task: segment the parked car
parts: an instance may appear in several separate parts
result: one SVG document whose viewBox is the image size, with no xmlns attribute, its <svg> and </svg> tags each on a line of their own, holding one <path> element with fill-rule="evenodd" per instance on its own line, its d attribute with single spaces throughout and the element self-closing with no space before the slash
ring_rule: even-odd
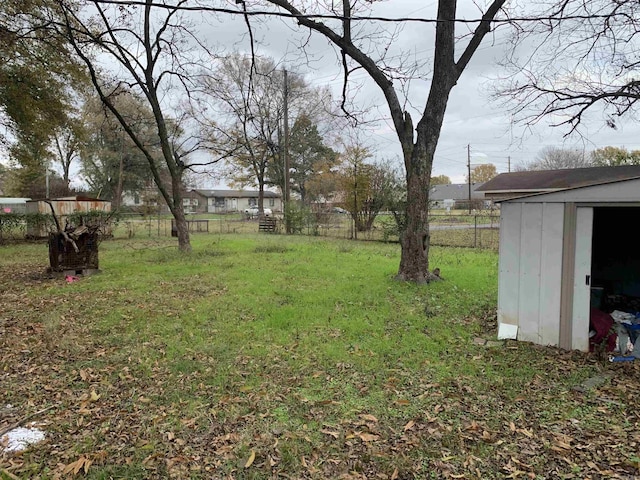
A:
<svg viewBox="0 0 640 480">
<path fill-rule="evenodd" d="M 259 211 L 257 206 L 253 206 L 244 210 L 244 212 L 247 216 L 254 217 L 259 215 Z M 272 210 L 269 208 L 264 208 L 263 211 L 264 216 L 272 216 Z"/>
<path fill-rule="evenodd" d="M 346 210 L 340 207 L 333 207 L 332 210 L 333 213 L 346 214 L 350 213 Z"/>
</svg>

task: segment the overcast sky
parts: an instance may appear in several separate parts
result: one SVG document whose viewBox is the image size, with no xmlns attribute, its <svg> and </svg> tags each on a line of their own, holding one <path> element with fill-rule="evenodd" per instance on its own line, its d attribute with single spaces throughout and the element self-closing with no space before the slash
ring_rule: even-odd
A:
<svg viewBox="0 0 640 480">
<path fill-rule="evenodd" d="M 495 79 L 503 73 L 498 66 L 498 61 L 505 57 L 508 30 L 499 30 L 486 37 L 451 94 L 433 168 L 433 175 L 448 175 L 454 183 L 464 183 L 467 170 L 467 145 L 471 148 L 471 164 L 493 163 L 499 172 L 507 172 L 510 157 L 511 166 L 532 161 L 542 148 L 552 146 L 590 150 L 610 145 L 640 150 L 640 127 L 629 117 L 614 130 L 606 126 L 602 112 L 594 111 L 582 129 L 583 136 L 564 137 L 566 130 L 548 127 L 552 120 L 544 120 L 532 130 L 512 122 L 512 112 L 489 97 L 489 91 L 496 86 Z M 257 54 L 272 57 L 284 67 L 303 75 L 312 85 L 330 85 L 337 100 L 340 96 L 342 81 L 339 60 L 334 49 L 327 40 L 300 27 L 289 19 L 272 18 L 263 20 L 253 18 L 251 22 L 257 42 Z M 387 53 L 392 61 L 407 53 L 420 65 L 422 73 L 427 74 L 431 68 L 434 25 L 422 23 L 378 23 L 371 25 L 358 24 L 355 28 L 373 32 L 370 43 L 384 49 L 388 42 L 384 37 L 400 27 Z M 388 109 L 378 89 L 362 70 L 353 75 L 358 87 L 356 103 L 370 108 L 369 119 L 380 119 L 377 123 L 361 127 L 378 157 L 396 158 L 400 164 L 400 147 L 390 122 Z M 202 39 L 222 50 L 249 51 L 247 31 L 243 17 L 206 15 L 196 16 Z M 390 0 L 374 4 L 373 15 L 395 18 L 406 17 L 435 18 L 437 1 L 433 0 Z M 410 84 L 407 106 L 416 124 L 428 95 L 429 81 L 417 80 Z M 460 0 L 457 18 L 478 18 L 481 14 L 471 1 Z M 457 32 L 464 33 L 465 26 L 458 24 Z M 463 38 L 457 56 L 467 43 Z M 299 47 L 306 42 L 304 53 Z M 221 185 L 208 183 L 209 187 Z"/>
<path fill-rule="evenodd" d="M 544 120 L 532 129 L 513 122 L 512 112 L 488 94 L 497 86 L 495 79 L 504 74 L 498 64 L 506 54 L 508 30 L 499 30 L 486 37 L 451 94 L 433 168 L 433 175 L 447 175 L 456 183 L 465 181 L 467 169 L 467 146 L 470 146 L 471 164 L 493 163 L 499 172 L 507 172 L 510 158 L 511 166 L 532 161 L 540 150 L 548 146 L 591 150 L 609 145 L 640 150 L 640 129 L 635 119 L 627 118 L 614 130 L 605 125 L 605 118 L 600 110 L 593 110 L 581 130 L 582 134 L 565 137 L 566 129 L 549 127 L 553 119 Z M 299 47 L 302 41 L 306 41 L 308 32 L 287 19 L 273 19 L 260 24 L 254 23 L 255 33 L 260 42 L 258 52 L 283 62 L 289 68 L 303 74 L 313 84 L 330 86 L 338 99 L 342 86 L 342 78 L 334 48 L 321 36 L 313 33 L 305 51 L 310 56 L 301 58 Z M 353 76 L 360 84 L 356 100 L 363 105 L 375 107 L 369 116 L 382 119 L 378 124 L 363 127 L 379 156 L 400 158 L 400 147 L 390 122 L 388 109 L 378 89 L 362 70 Z M 393 59 L 404 53 L 409 53 L 424 66 L 424 73 L 431 69 L 434 26 L 422 23 L 406 23 L 387 53 Z M 375 4 L 373 15 L 395 18 L 402 17 L 435 18 L 437 1 L 431 0 L 392 0 Z M 206 31 L 211 40 L 237 38 L 234 48 L 247 50 L 246 28 L 241 18 L 225 19 L 220 23 L 214 21 Z M 415 124 L 426 101 L 429 85 L 426 81 L 416 81 L 411 84 L 409 95 L 411 110 Z M 457 18 L 479 18 L 480 14 L 472 1 L 460 1 Z M 377 24 L 374 28 L 382 28 L 388 32 L 395 28 L 395 24 Z M 380 39 L 379 45 L 386 45 L 381 34 L 376 34 L 373 39 Z M 457 31 L 464 34 L 464 25 L 459 25 Z M 464 38 L 459 45 L 467 45 Z"/>
</svg>

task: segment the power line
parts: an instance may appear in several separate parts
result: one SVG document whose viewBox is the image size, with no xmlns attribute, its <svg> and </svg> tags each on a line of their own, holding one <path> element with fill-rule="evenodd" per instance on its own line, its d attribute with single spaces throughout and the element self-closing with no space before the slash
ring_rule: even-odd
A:
<svg viewBox="0 0 640 480">
<path fill-rule="evenodd" d="M 475 24 L 488 21 L 482 18 L 463 19 L 465 18 L 445 19 L 414 17 L 355 16 L 330 15 L 326 14 L 297 13 L 263 10 L 241 10 L 219 7 L 176 5 L 164 4 L 152 4 L 152 7 L 173 11 L 200 12 L 206 12 L 221 13 L 233 15 L 275 17 L 296 19 L 327 20 L 341 21 L 346 20 L 358 22 L 363 21 L 389 23 L 419 23 L 436 24 L 440 22 L 450 22 L 466 24 Z M 624 12 L 616 12 L 606 14 L 562 15 L 544 15 L 533 17 L 514 17 L 493 19 L 489 23 L 506 24 L 530 22 L 579 20 L 614 19 L 618 17 L 628 20 L 628 15 Z M 149 6 L 145 0 L 93 0 L 97 4 L 123 6 L 137 6 L 144 7 Z M 244 3 L 244 0 L 235 0 L 239 3 Z"/>
</svg>

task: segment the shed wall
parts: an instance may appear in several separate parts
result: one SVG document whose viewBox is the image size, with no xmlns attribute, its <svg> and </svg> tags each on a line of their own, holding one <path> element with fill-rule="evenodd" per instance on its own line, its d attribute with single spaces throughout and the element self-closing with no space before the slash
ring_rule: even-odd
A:
<svg viewBox="0 0 640 480">
<path fill-rule="evenodd" d="M 111 202 L 99 200 L 51 200 L 51 204 L 62 227 L 64 227 L 67 216 L 77 212 L 87 212 L 95 210 L 106 212 L 111 212 Z M 51 214 L 51 207 L 46 201 L 40 200 L 33 200 L 26 203 L 26 209 L 27 213 Z M 48 237 L 48 232 L 45 227 L 30 226 L 27 229 L 27 235 L 34 237 Z"/>
<path fill-rule="evenodd" d="M 500 327 L 499 335 L 506 337 L 514 337 L 517 328 L 517 339 L 545 345 L 558 345 L 559 338 L 562 262 L 564 207 L 562 203 L 508 203 L 503 204 L 501 209 L 500 254 L 498 296 L 498 320 Z"/>
</svg>

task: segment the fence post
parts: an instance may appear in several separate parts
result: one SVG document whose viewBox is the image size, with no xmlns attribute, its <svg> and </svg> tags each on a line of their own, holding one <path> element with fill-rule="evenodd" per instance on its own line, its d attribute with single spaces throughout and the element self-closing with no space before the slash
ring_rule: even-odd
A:
<svg viewBox="0 0 640 480">
<path fill-rule="evenodd" d="M 478 227 L 477 216 L 477 215 L 478 214 L 474 215 L 474 248 L 477 248 Z"/>
</svg>

